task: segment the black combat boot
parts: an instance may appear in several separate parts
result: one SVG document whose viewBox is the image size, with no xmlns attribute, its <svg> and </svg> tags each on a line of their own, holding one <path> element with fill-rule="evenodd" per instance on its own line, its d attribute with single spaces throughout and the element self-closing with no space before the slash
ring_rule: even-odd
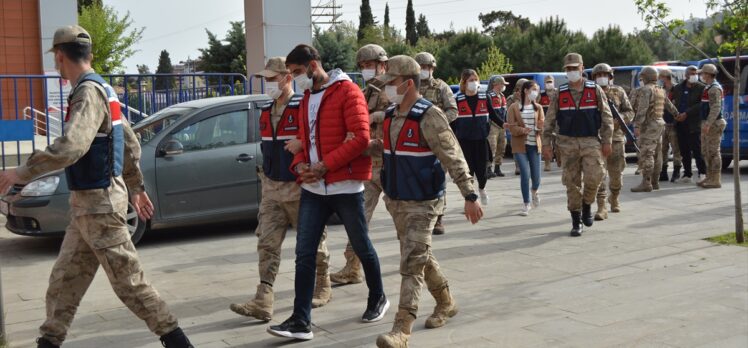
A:
<svg viewBox="0 0 748 348">
<path fill-rule="evenodd" d="M 680 170 L 681 172 L 681 166 L 679 166 L 675 165 L 674 168 L 672 176 L 670 180 L 671 183 L 675 183 L 681 176 Z"/>
<path fill-rule="evenodd" d="M 60 346 L 55 345 L 50 342 L 45 338 L 44 337 L 40 337 L 36 339 L 37 344 L 37 348 L 59 348 Z"/>
<path fill-rule="evenodd" d="M 187 337 L 184 333 L 179 327 L 165 335 L 161 336 L 160 339 L 163 346 L 167 348 L 194 348 Z"/>
<path fill-rule="evenodd" d="M 667 170 L 668 166 L 664 164 L 663 165 L 660 173 L 659 180 L 661 182 L 667 182 L 669 179 Z"/>
<path fill-rule="evenodd" d="M 502 177 L 506 176 L 502 173 L 500 166 L 501 165 L 494 165 L 494 172 L 497 177 Z"/>
<path fill-rule="evenodd" d="M 570 232 L 570 236 L 573 237 L 577 237 L 582 235 L 583 229 L 581 221 L 581 213 L 578 211 L 573 211 L 571 212 L 572 222 L 572 226 L 573 226 Z"/>
<path fill-rule="evenodd" d="M 491 179 L 497 176 L 496 175 L 493 171 L 492 171 L 490 167 L 487 167 L 486 170 L 486 179 Z"/>
<path fill-rule="evenodd" d="M 582 220 L 585 226 L 590 227 L 593 225 L 593 216 L 591 210 L 591 204 L 583 204 L 582 213 Z"/>
</svg>

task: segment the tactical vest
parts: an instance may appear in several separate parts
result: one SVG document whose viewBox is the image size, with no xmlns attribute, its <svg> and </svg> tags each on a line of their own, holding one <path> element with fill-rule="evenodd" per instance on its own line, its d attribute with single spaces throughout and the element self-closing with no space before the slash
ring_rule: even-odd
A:
<svg viewBox="0 0 748 348">
<path fill-rule="evenodd" d="M 701 102 L 701 120 L 707 120 L 710 112 L 709 95 L 709 91 L 711 88 L 715 88 L 719 89 L 721 96 L 724 97 L 724 92 L 721 85 L 717 82 L 713 82 L 713 83 L 705 88 L 702 95 Z M 720 110 L 717 119 L 722 119 L 722 110 Z"/>
<path fill-rule="evenodd" d="M 259 120 L 260 132 L 262 138 L 261 147 L 261 151 L 263 155 L 263 171 L 266 177 L 274 181 L 292 182 L 296 180 L 296 176 L 289 170 L 295 156 L 284 148 L 286 141 L 296 139 L 299 130 L 300 122 L 299 116 L 300 105 L 303 95 L 297 94 L 291 97 L 283 112 L 276 129 L 274 129 L 271 118 L 272 108 L 276 101 L 270 101 L 261 107 L 262 112 Z"/>
<path fill-rule="evenodd" d="M 111 184 L 111 178 L 122 175 L 124 156 L 124 133 L 122 116 L 119 101 L 113 88 L 99 75 L 95 73 L 90 73 L 83 76 L 78 86 L 87 81 L 92 81 L 102 86 L 106 93 L 111 125 L 111 131 L 107 133 L 97 133 L 87 153 L 72 165 L 65 169 L 66 177 L 69 190 L 74 191 L 108 188 Z M 70 116 L 69 107 L 65 119 L 66 123 Z M 70 95 L 75 95 L 75 89 Z"/>
<path fill-rule="evenodd" d="M 432 78 L 426 83 L 422 83 L 422 87 L 420 89 L 420 93 L 422 97 L 429 101 L 434 105 L 438 107 L 443 109 L 444 105 L 444 101 L 442 99 L 442 94 L 440 89 L 438 88 L 441 80 Z"/>
<path fill-rule="evenodd" d="M 487 93 L 491 101 L 491 105 L 497 115 L 504 123 L 508 120 L 506 118 L 507 114 L 507 105 L 506 97 L 502 94 L 498 94 L 492 90 Z"/>
<path fill-rule="evenodd" d="M 550 97 L 547 92 L 548 91 L 543 91 L 541 94 L 540 100 L 539 103 L 543 109 L 546 115 L 550 104 Z"/>
<path fill-rule="evenodd" d="M 384 124 L 384 137 L 383 168 L 381 174 L 381 180 L 384 192 L 389 198 L 398 200 L 421 201 L 432 200 L 444 195 L 446 186 L 445 175 L 440 162 L 422 137 L 420 125 L 423 116 L 433 104 L 422 97 L 414 105 L 409 112 L 399 133 L 395 144 L 391 144 L 391 137 L 390 130 L 397 106 L 394 105 L 387 109 Z"/>
<path fill-rule="evenodd" d="M 665 109 L 663 116 L 664 119 L 667 124 L 673 124 L 675 121 L 674 115 L 673 115 Z M 670 91 L 666 91 L 666 97 L 669 101 L 673 102 L 673 96 L 672 87 Z"/>
<path fill-rule="evenodd" d="M 489 120 L 488 99 L 485 93 L 481 92 L 477 94 L 478 100 L 476 106 L 477 110 L 471 110 L 466 97 L 463 93 L 458 93 L 455 97 L 457 102 L 458 114 L 457 118 L 453 121 L 451 125 L 458 140 L 479 140 L 484 139 L 488 136 L 489 130 Z"/>
<path fill-rule="evenodd" d="M 601 125 L 601 115 L 598 109 L 598 103 L 595 83 L 590 81 L 585 81 L 579 105 L 577 106 L 567 83 L 559 87 L 557 123 L 560 135 L 572 137 L 597 137 L 599 129 Z"/>
<path fill-rule="evenodd" d="M 665 98 L 666 98 L 664 89 L 656 85 L 652 86 L 652 98 L 650 98 L 650 109 L 649 109 L 651 113 L 650 117 L 657 120 L 664 118 L 664 110 Z"/>
</svg>

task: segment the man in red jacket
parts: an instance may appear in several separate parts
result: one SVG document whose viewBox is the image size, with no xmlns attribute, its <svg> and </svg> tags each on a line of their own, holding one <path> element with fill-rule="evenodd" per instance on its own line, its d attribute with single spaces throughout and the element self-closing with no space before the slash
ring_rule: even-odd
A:
<svg viewBox="0 0 748 348">
<path fill-rule="evenodd" d="M 363 267 L 369 292 L 367 307 L 362 317 L 363 322 L 381 321 L 390 305 L 384 294 L 378 256 L 369 238 L 363 203 L 364 182 L 370 180 L 372 173 L 370 157 L 361 154 L 368 148 L 370 140 L 368 107 L 361 89 L 344 73 L 338 69 L 325 73 L 318 51 L 310 46 L 302 44 L 294 48 L 286 58 L 286 66 L 294 78 L 297 89 L 305 91 L 299 109 L 300 125 L 298 139 L 302 142 L 303 150 L 296 154 L 290 169 L 299 176 L 302 188 L 299 210 L 296 249 L 295 293 L 294 310 L 290 318 L 279 325 L 269 326 L 268 332 L 276 336 L 308 340 L 314 338 L 311 329 L 311 305 L 315 283 L 315 260 L 318 245 L 328 218 L 335 212 L 344 224 L 350 242 Z M 345 141 L 348 133 L 354 134 L 350 141 Z"/>
</svg>

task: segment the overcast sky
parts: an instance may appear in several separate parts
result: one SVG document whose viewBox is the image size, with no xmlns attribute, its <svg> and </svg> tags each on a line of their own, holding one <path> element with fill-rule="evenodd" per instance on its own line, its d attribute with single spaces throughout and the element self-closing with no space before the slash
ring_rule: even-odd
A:
<svg viewBox="0 0 748 348">
<path fill-rule="evenodd" d="M 128 72 L 137 72 L 136 64 L 146 64 L 155 72 L 160 51 L 166 48 L 174 65 L 189 58 L 194 59 L 200 56 L 198 49 L 207 46 L 206 28 L 222 39 L 229 28 L 229 21 L 244 20 L 243 0 L 178 0 L 104 0 L 104 4 L 112 6 L 122 15 L 129 11 L 135 26 L 145 27 L 142 40 L 134 47 L 139 51 L 125 62 Z M 478 14 L 498 10 L 509 10 L 518 15 L 529 18 L 533 22 L 556 15 L 565 20 L 571 30 L 581 30 L 589 36 L 599 29 L 612 24 L 620 26 L 625 33 L 632 32 L 635 28 L 644 29 L 644 24 L 631 0 L 431 0 L 413 0 L 416 16 L 423 13 L 433 31 L 444 31 L 452 26 L 457 30 L 471 27 L 480 28 Z M 391 24 L 404 32 L 406 0 L 391 0 L 385 1 L 371 0 L 371 7 L 376 20 L 381 24 L 383 20 L 385 3 L 389 3 Z M 704 0 L 663 0 L 673 9 L 673 16 L 681 18 L 696 17 L 705 17 L 706 11 Z M 342 20 L 358 23 L 360 0 L 338 0 L 343 12 Z M 312 5 L 325 4 L 330 0 L 311 0 Z"/>
</svg>

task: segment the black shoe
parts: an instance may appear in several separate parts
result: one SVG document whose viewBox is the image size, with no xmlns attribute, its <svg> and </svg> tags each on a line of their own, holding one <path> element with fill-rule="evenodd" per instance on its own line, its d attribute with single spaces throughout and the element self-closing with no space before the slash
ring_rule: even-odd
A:
<svg viewBox="0 0 748 348">
<path fill-rule="evenodd" d="M 573 237 L 578 237 L 582 235 L 583 229 L 581 221 L 581 213 L 577 211 L 575 212 L 571 212 L 572 222 L 573 226 L 570 232 L 570 236 Z"/>
<path fill-rule="evenodd" d="M 663 169 L 660 173 L 659 180 L 661 182 L 667 182 L 669 179 L 666 166 L 665 168 L 664 166 Z"/>
<path fill-rule="evenodd" d="M 486 170 L 486 177 L 487 179 L 491 179 L 497 176 L 491 169 L 487 167 Z"/>
<path fill-rule="evenodd" d="M 50 342 L 45 338 L 44 337 L 40 337 L 36 339 L 37 344 L 37 348 L 59 348 L 60 346 L 55 345 Z"/>
<path fill-rule="evenodd" d="M 296 317 L 296 315 L 292 315 L 291 317 L 279 325 L 276 325 L 268 327 L 267 332 L 274 336 L 306 340 L 311 340 L 313 337 L 313 333 L 311 330 L 311 326 L 309 323 L 305 323 L 302 319 Z"/>
<path fill-rule="evenodd" d="M 674 168 L 672 176 L 670 180 L 671 183 L 675 183 L 681 176 L 680 174 L 681 166 L 674 166 Z"/>
<path fill-rule="evenodd" d="M 367 308 L 362 317 L 362 322 L 375 322 L 381 320 L 385 315 L 390 306 L 390 302 L 388 300 L 385 295 L 380 295 L 382 296 L 375 300 L 374 301 L 370 298 L 368 302 Z"/>
<path fill-rule="evenodd" d="M 187 337 L 184 333 L 181 328 L 177 327 L 177 328 L 170 332 L 160 337 L 160 340 L 163 346 L 167 348 L 194 348 Z"/>
<path fill-rule="evenodd" d="M 591 212 L 591 205 L 589 204 L 583 204 L 582 215 L 582 222 L 583 222 L 585 226 L 590 227 L 593 225 L 594 219 L 593 221 L 593 216 Z"/>
<path fill-rule="evenodd" d="M 497 177 L 502 177 L 506 176 L 502 173 L 500 166 L 501 165 L 494 165 L 494 172 Z"/>
</svg>

